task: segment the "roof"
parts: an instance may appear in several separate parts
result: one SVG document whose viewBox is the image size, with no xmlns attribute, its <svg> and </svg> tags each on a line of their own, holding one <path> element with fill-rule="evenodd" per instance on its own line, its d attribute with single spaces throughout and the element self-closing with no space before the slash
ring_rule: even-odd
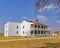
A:
<svg viewBox="0 0 60 48">
<path fill-rule="evenodd" d="M 55 33 L 60 33 L 60 31 L 56 31 Z"/>
<path fill-rule="evenodd" d="M 45 24 L 39 23 L 40 22 L 38 20 L 34 20 L 37 21 L 38 21 L 38 25 L 39 24 L 42 25 L 49 27 L 48 25 L 44 25 Z M 32 21 L 26 20 L 28 22 L 34 23 L 36 22 Z"/>
<path fill-rule="evenodd" d="M 33 21 L 25 20 L 28 22 L 35 23 Z"/>
<path fill-rule="evenodd" d="M 56 31 L 51 34 L 57 33 L 60 33 L 60 31 Z"/>
<path fill-rule="evenodd" d="M 15 22 L 8 22 L 5 24 L 11 23 L 15 23 L 19 24 L 21 23 Z"/>
</svg>

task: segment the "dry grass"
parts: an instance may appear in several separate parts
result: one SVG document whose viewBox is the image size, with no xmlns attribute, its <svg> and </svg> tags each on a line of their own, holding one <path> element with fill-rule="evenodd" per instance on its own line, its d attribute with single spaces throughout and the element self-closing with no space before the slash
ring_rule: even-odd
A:
<svg viewBox="0 0 60 48">
<path fill-rule="evenodd" d="M 59 45 L 60 41 L 60 36 L 56 36 L 54 37 L 53 37 L 45 39 L 40 39 L 30 40 L 26 40 L 14 41 L 4 42 L 0 42 L 0 48 L 41 48 L 39 47 L 43 48 L 47 48 L 48 44 L 47 46 L 48 43 L 50 46 L 54 45 L 52 46 L 56 46 L 56 42 L 58 46 L 56 47 L 59 48 L 60 48 L 60 43 Z M 11 39 L 15 39 L 26 38 L 24 37 L 5 37 L 1 36 L 0 39 L 0 40 L 4 39 L 4 40 L 8 39 L 7 40 Z M 44 37 L 37 37 L 40 38 L 46 38 Z M 51 43 L 52 45 L 49 44 Z"/>
<path fill-rule="evenodd" d="M 8 36 L 10 37 L 5 36 L 2 34 L 0 34 L 0 40 L 6 40 L 15 39 L 19 39 L 26 38 L 26 36 Z"/>
</svg>

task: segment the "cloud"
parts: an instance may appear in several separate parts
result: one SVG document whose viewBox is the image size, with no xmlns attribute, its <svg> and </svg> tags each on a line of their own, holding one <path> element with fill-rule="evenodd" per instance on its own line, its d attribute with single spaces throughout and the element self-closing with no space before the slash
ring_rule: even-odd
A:
<svg viewBox="0 0 60 48">
<path fill-rule="evenodd" d="M 42 21 L 48 21 L 48 18 L 45 16 L 39 15 L 36 17 Z"/>
<path fill-rule="evenodd" d="M 58 8 L 58 7 L 52 4 L 50 5 L 47 6 L 47 5 L 42 9 L 45 10 L 45 9 L 49 10 L 53 9 Z"/>
<path fill-rule="evenodd" d="M 23 18 L 23 19 L 27 19 L 24 15 Z"/>
<path fill-rule="evenodd" d="M 44 8 L 40 8 L 38 11 L 38 12 L 45 11 L 43 10 L 49 11 L 49 10 L 58 8 L 59 7 L 52 4 L 48 5 L 45 5 Z"/>
</svg>

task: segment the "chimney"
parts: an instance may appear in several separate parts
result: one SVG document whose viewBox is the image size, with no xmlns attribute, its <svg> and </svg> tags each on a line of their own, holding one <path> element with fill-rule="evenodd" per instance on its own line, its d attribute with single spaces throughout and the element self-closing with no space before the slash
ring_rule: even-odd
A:
<svg viewBox="0 0 60 48">
<path fill-rule="evenodd" d="M 39 23 L 39 20 L 35 20 L 34 23 L 37 24 Z"/>
</svg>

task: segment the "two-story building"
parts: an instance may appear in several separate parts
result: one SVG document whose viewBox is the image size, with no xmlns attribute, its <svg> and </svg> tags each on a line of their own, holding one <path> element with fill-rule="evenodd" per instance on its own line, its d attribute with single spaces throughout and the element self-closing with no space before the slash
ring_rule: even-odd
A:
<svg viewBox="0 0 60 48">
<path fill-rule="evenodd" d="M 25 20 L 21 23 L 9 22 L 8 21 L 5 25 L 4 36 L 45 36 L 50 34 L 50 28 L 49 30 L 50 27 L 46 25 L 39 23 L 39 21 L 38 20 L 32 21 Z"/>
</svg>

